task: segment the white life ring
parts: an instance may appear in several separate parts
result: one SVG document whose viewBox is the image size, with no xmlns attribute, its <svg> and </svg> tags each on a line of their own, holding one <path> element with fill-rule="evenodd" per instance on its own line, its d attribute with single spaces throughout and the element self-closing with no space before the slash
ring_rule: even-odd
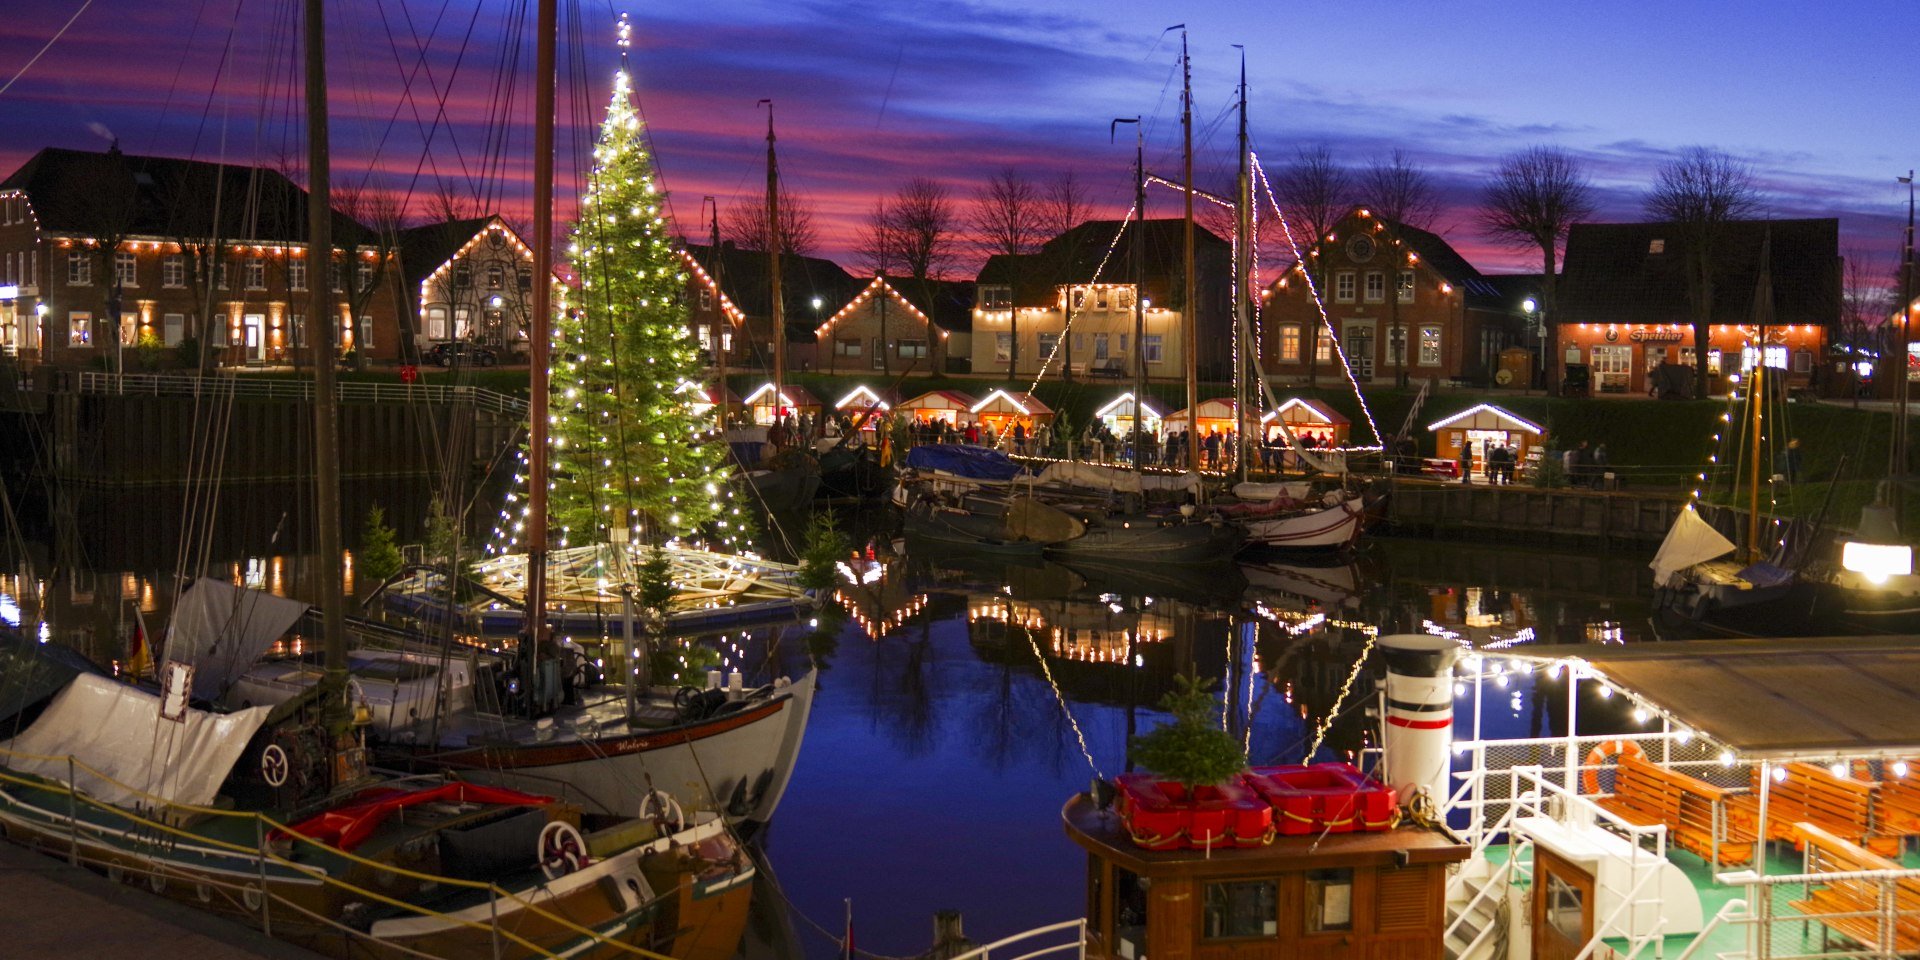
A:
<svg viewBox="0 0 1920 960">
<path fill-rule="evenodd" d="M 672 827 L 669 833 L 677 833 L 685 828 L 687 820 L 683 809 L 675 797 L 657 790 L 651 790 L 642 800 L 638 814 L 639 818 L 643 820 L 658 819 L 664 822 L 672 822 Z"/>
<path fill-rule="evenodd" d="M 580 832 L 570 824 L 563 821 L 552 821 L 541 830 L 537 844 L 537 852 L 542 871 L 546 878 L 551 880 L 579 870 L 586 865 L 588 857 L 586 844 Z"/>
</svg>

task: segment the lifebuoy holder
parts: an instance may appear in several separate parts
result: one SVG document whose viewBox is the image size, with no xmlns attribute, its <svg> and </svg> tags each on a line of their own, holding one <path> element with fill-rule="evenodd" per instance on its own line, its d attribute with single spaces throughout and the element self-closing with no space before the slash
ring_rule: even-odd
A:
<svg viewBox="0 0 1920 960">
<path fill-rule="evenodd" d="M 579 870 L 586 865 L 588 857 L 586 844 L 583 837 L 575 827 L 565 821 L 553 821 L 544 826 L 538 838 L 537 848 L 541 869 L 545 877 L 551 880 Z"/>
<path fill-rule="evenodd" d="M 1581 783 L 1585 794 L 1592 795 L 1601 793 L 1599 775 L 1601 767 L 1612 765 L 1617 767 L 1620 758 L 1630 756 L 1645 761 L 1645 753 L 1636 742 L 1623 739 L 1615 739 L 1602 742 L 1593 747 L 1586 756 L 1582 764 Z"/>
</svg>

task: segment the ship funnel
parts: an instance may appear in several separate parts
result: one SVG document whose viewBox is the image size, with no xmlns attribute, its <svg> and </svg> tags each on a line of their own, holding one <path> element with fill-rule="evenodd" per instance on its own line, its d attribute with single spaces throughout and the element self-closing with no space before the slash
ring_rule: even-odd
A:
<svg viewBox="0 0 1920 960">
<path fill-rule="evenodd" d="M 1400 634 L 1379 637 L 1377 643 L 1387 666 L 1383 744 L 1384 780 L 1408 803 L 1419 790 L 1425 789 L 1436 812 L 1443 812 L 1451 790 L 1449 761 L 1453 715 L 1452 668 L 1461 647 L 1455 639 L 1423 634 Z"/>
</svg>

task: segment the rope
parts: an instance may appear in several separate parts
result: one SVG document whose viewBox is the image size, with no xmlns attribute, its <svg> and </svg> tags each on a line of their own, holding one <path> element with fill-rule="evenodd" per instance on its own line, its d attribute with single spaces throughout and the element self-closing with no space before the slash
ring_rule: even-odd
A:
<svg viewBox="0 0 1920 960">
<path fill-rule="evenodd" d="M 92 0 L 86 0 L 62 26 L 4 85 L 0 85 L 0 95 L 4 95 L 67 31 L 78 18 L 90 7 Z"/>
</svg>

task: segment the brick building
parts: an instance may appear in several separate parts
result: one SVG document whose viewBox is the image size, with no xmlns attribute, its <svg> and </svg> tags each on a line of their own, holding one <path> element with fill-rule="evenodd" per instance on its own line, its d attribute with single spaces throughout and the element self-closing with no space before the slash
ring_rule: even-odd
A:
<svg viewBox="0 0 1920 960">
<path fill-rule="evenodd" d="M 972 372 L 1009 374 L 1030 379 L 1049 361 L 1048 375 L 1134 377 L 1136 353 L 1144 354 L 1150 379 L 1183 380 L 1187 299 L 1184 288 L 1182 219 L 1161 219 L 1126 225 L 1114 220 L 1087 221 L 1050 240 L 1032 255 L 990 257 L 979 274 L 972 318 Z M 1202 378 L 1219 379 L 1230 373 L 1232 318 L 1230 245 L 1205 229 L 1196 227 L 1196 287 L 1193 313 L 1199 326 L 1199 368 Z M 1143 288 L 1136 291 L 1131 274 L 1134 242 L 1145 244 Z M 1135 343 L 1134 297 L 1146 298 L 1144 342 Z M 1071 335 L 1061 339 L 1071 317 Z"/>
<path fill-rule="evenodd" d="M 883 371 L 896 375 L 948 373 L 957 359 L 963 367 L 971 355 L 971 316 L 975 288 L 973 282 L 929 280 L 923 283 L 909 278 L 877 277 L 817 328 L 817 369 L 835 373 Z"/>
<path fill-rule="evenodd" d="M 1312 356 L 1315 378 L 1341 378 L 1337 353 L 1324 330 L 1308 285 L 1306 270 L 1313 270 L 1327 313 L 1357 379 L 1363 383 L 1394 382 L 1402 370 L 1412 382 L 1432 378 L 1479 383 L 1491 382 L 1503 349 L 1530 346 L 1525 319 L 1501 285 L 1482 275 L 1442 238 L 1424 229 L 1387 223 L 1358 207 L 1308 250 L 1306 264 L 1295 266 L 1262 292 L 1260 352 L 1266 375 L 1290 381 L 1306 381 Z"/>
<path fill-rule="evenodd" d="M 774 361 L 768 253 L 740 248 L 723 240 L 717 254 L 711 245 L 685 244 L 682 255 L 688 269 L 687 299 L 693 331 L 710 357 L 717 346 L 725 349 L 729 370 L 771 370 Z M 823 359 L 816 346 L 816 330 L 840 308 L 854 299 L 865 285 L 829 259 L 785 253 L 781 261 L 782 310 L 787 344 L 787 368 L 793 372 L 821 369 Z"/>
<path fill-rule="evenodd" d="M 192 365 L 180 345 L 203 346 L 213 364 L 290 363 L 303 343 L 310 267 L 305 244 L 307 192 L 270 169 L 124 154 L 115 147 L 103 152 L 45 148 L 0 184 L 0 348 L 34 362 L 71 367 Z M 338 302 L 335 330 L 339 350 L 373 360 L 398 356 L 400 296 L 392 240 L 336 211 L 333 226 L 337 248 L 331 273 Z"/>
<path fill-rule="evenodd" d="M 1558 294 L 1557 322 L 1561 356 L 1554 358 L 1564 376 L 1569 367 L 1585 367 L 1594 394 L 1646 395 L 1649 371 L 1663 363 L 1694 367 L 1696 348 L 1691 301 L 1684 269 L 1690 245 L 1684 228 L 1672 223 L 1576 224 L 1569 234 Z M 1837 218 L 1731 222 L 1716 248 L 1712 321 L 1706 346 L 1711 391 L 1725 392 L 1729 377 L 1763 357 L 1769 367 L 1786 370 L 1791 387 L 1812 388 L 1823 369 L 1830 333 L 1841 316 L 1841 275 Z M 1773 320 L 1763 331 L 1752 323 L 1763 249 L 1768 249 Z"/>
<path fill-rule="evenodd" d="M 416 344 L 423 350 L 435 343 L 462 340 L 486 344 L 510 359 L 524 361 L 528 349 L 527 338 L 531 323 L 531 297 L 534 267 L 533 253 L 512 228 L 496 215 L 424 225 L 398 232 L 403 288 L 411 297 L 412 330 Z"/>
</svg>

